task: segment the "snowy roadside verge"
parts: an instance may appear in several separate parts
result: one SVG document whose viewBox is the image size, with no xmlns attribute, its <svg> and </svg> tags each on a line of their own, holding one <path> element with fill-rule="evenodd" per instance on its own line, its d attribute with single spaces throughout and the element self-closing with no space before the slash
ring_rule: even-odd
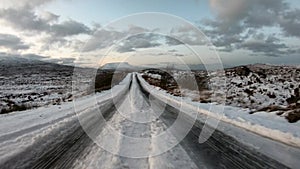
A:
<svg viewBox="0 0 300 169">
<path fill-rule="evenodd" d="M 26 158 L 35 157 L 38 152 L 46 151 L 49 147 L 46 147 L 60 142 L 75 131 L 79 127 L 78 119 L 78 115 L 86 116 L 88 118 L 93 116 L 93 114 L 98 112 L 97 108 L 102 105 L 113 99 L 116 100 L 118 99 L 127 92 L 131 81 L 131 75 L 129 74 L 120 84 L 115 86 L 113 89 L 76 99 L 76 115 L 74 108 L 74 103 L 70 102 L 59 105 L 47 107 L 46 108 L 42 107 L 36 109 L 9 113 L 11 114 L 0 115 L 0 164 L 5 162 L 10 159 L 17 156 L 22 153 L 26 152 Z"/>
<path fill-rule="evenodd" d="M 192 110 L 200 113 L 201 114 L 215 118 L 221 118 L 221 121 L 240 127 L 255 133 L 281 142 L 296 147 L 300 147 L 300 123 L 288 123 L 275 115 L 268 113 L 257 113 L 262 117 L 256 118 L 252 115 L 249 115 L 249 110 L 247 109 L 240 108 L 228 106 L 224 106 L 224 114 L 220 113 L 216 113 L 209 111 L 212 109 L 220 110 L 223 105 L 219 105 L 212 103 L 200 103 L 191 101 L 191 99 L 178 97 L 169 94 L 157 87 L 152 86 L 145 81 L 139 74 L 138 77 L 141 82 L 142 87 L 152 94 L 161 100 L 166 100 L 173 106 L 177 108 L 181 107 L 188 110 Z M 266 117 L 262 119 L 263 115 Z"/>
<path fill-rule="evenodd" d="M 72 102 L 67 102 L 61 105 L 52 105 L 48 107 L 42 107 L 35 109 L 9 113 L 11 114 L 6 114 L 0 115 L 0 137 L 8 134 L 17 132 L 33 126 L 36 126 L 40 124 L 44 124 L 69 115 L 75 115 L 74 110 L 74 101 Z M 91 106 L 91 103 L 95 103 L 93 101 L 95 98 L 99 104 L 119 95 L 121 93 L 123 93 L 128 89 L 131 78 L 129 74 L 120 84 L 115 86 L 113 90 L 109 90 L 99 93 L 94 94 L 96 95 L 91 95 L 82 97 L 75 100 L 78 108 L 81 108 L 76 110 L 77 112 L 81 112 L 85 110 Z M 110 92 L 112 91 L 115 93 Z"/>
<path fill-rule="evenodd" d="M 149 84 L 144 80 L 140 74 L 136 75 L 141 83 L 142 88 L 158 99 L 163 101 L 189 115 L 191 113 L 198 113 L 197 119 L 204 124 L 208 116 L 212 118 L 221 119 L 217 129 L 225 134 L 234 138 L 246 146 L 251 147 L 257 151 L 266 155 L 271 158 L 284 163 L 284 164 L 293 168 L 300 165 L 298 158 L 300 154 L 300 142 L 299 123 L 294 124 L 288 123 L 283 119 L 275 115 L 274 118 L 278 117 L 277 121 L 272 121 L 273 119 L 268 120 L 266 125 L 263 125 L 265 121 L 254 121 L 258 119 L 252 119 L 252 121 L 247 121 L 247 118 L 243 119 L 233 115 L 238 115 L 241 111 L 248 112 L 244 109 L 227 106 L 224 107 L 224 114 L 211 112 L 210 110 L 220 110 L 222 106 L 214 104 L 193 102 L 188 98 L 177 97 L 169 94 L 165 91 Z M 277 123 L 282 120 L 280 124 Z M 262 115 L 266 115 L 263 112 Z"/>
</svg>

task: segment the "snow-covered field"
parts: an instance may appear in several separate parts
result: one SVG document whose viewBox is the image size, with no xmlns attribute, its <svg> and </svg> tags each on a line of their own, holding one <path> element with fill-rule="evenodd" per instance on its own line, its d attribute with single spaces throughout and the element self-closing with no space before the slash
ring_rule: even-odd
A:
<svg viewBox="0 0 300 169">
<path fill-rule="evenodd" d="M 56 105 L 71 101 L 76 97 L 80 97 L 90 93 L 89 89 L 93 89 L 94 86 L 92 82 L 93 77 L 97 83 L 97 78 L 91 76 L 95 76 L 95 69 L 85 68 L 76 68 L 76 72 L 74 74 L 74 67 L 70 66 L 51 63 L 17 57 L 0 57 L 0 114 L 9 113 L 15 111 L 22 111 L 43 106 Z M 112 73 L 108 71 L 100 71 L 97 72 L 97 77 L 99 76 L 101 82 L 105 76 Z M 72 81 L 75 81 L 81 84 L 76 86 L 72 86 Z M 102 86 L 102 84 L 95 83 L 99 86 L 108 88 L 111 86 Z M 120 79 L 116 79 L 116 83 L 118 83 Z M 122 74 L 121 80 L 124 76 Z"/>
<path fill-rule="evenodd" d="M 209 102 L 223 103 L 223 97 L 211 97 L 212 94 L 217 93 L 225 93 L 226 97 L 225 102 L 226 105 L 235 107 L 246 108 L 249 113 L 259 114 L 256 112 L 270 112 L 269 115 L 276 114 L 280 117 L 286 118 L 290 122 L 297 122 L 300 118 L 300 70 L 298 67 L 290 66 L 279 66 L 258 64 L 243 66 L 227 69 L 225 70 L 226 86 L 225 88 L 221 88 L 224 71 L 215 72 L 195 71 L 188 73 L 184 71 L 172 71 L 168 73 L 177 81 L 184 80 L 188 76 L 195 76 L 196 82 L 199 90 L 195 90 L 195 88 L 188 87 L 186 88 L 181 86 L 181 90 L 175 87 L 177 82 L 171 82 L 172 86 L 168 92 L 174 95 L 180 95 L 191 99 L 191 100 L 203 103 L 211 103 Z M 142 73 L 152 78 L 147 82 L 155 80 L 158 87 L 161 79 L 157 78 L 155 74 L 147 72 Z M 223 90 L 214 90 L 219 88 Z M 186 81 L 186 83 L 192 83 L 187 81 Z"/>
<path fill-rule="evenodd" d="M 196 118 L 201 121 L 205 121 L 208 126 L 214 126 L 219 130 L 233 137 L 246 145 L 253 147 L 270 156 L 283 161 L 288 161 L 294 158 L 294 152 L 290 151 L 287 151 L 287 148 L 278 147 L 272 143 L 265 143 L 262 138 L 251 135 L 250 133 L 254 133 L 260 136 L 283 143 L 290 146 L 297 147 L 295 151 L 298 151 L 300 146 L 300 123 L 288 123 L 285 119 L 280 117 L 275 114 L 271 114 L 266 112 L 257 112 L 255 115 L 249 114 L 249 109 L 230 106 L 226 106 L 215 103 L 201 103 L 193 101 L 188 97 L 180 97 L 172 95 L 167 91 L 149 84 L 142 78 L 143 72 L 139 77 L 142 83 L 142 85 L 148 92 L 178 109 L 180 109 L 184 112 L 192 115 L 196 112 L 199 113 Z M 236 130 L 231 126 L 236 126 L 239 130 Z M 219 123 L 215 123 L 219 121 Z"/>
<path fill-rule="evenodd" d="M 180 105 L 179 107 L 180 109 L 181 104 L 185 104 L 189 105 L 194 106 L 195 112 L 197 108 L 203 109 L 200 112 L 207 115 L 238 126 L 267 137 L 275 139 L 284 142 L 288 144 L 300 146 L 300 123 L 288 123 L 285 119 L 280 117 L 273 113 L 262 112 L 258 112 L 255 114 L 249 114 L 250 109 L 241 108 L 237 107 L 220 105 L 216 103 L 201 103 L 193 101 L 189 97 L 182 98 L 177 96 L 173 96 L 160 88 L 152 86 L 145 84 L 146 87 L 150 88 L 151 93 L 158 93 L 162 100 L 165 99 L 172 99 Z M 213 111 L 217 109 L 219 111 Z"/>
<path fill-rule="evenodd" d="M 233 106 L 250 108 L 259 110 L 260 109 L 269 106 L 287 107 L 293 102 L 293 98 L 300 99 L 299 95 L 300 85 L 300 69 L 290 66 L 282 66 L 260 65 L 251 65 L 247 66 L 234 68 L 226 70 L 226 76 L 228 85 L 227 90 L 227 103 Z M 216 84 L 219 80 L 211 77 L 211 82 Z"/>
<path fill-rule="evenodd" d="M 62 103 L 62 105 L 53 105 L 49 107 L 40 107 L 36 109 L 23 111 L 0 115 L 0 162 L 1 164 L 9 159 L 17 156 L 31 147 L 33 147 L 30 152 L 26 152 L 26 157 L 22 156 L 19 160 L 14 162 L 14 165 L 20 167 L 35 160 L 31 157 L 39 158 L 38 153 L 44 154 L 43 153 L 44 148 L 52 144 L 65 140 L 69 133 L 73 133 L 76 128 L 80 127 L 80 123 L 78 123 L 78 117 L 83 114 L 87 118 L 94 117 L 93 110 L 98 108 L 97 105 L 112 99 L 112 92 L 109 90 L 92 95 L 84 96 L 80 98 L 75 98 L 76 104 L 76 112 L 75 114 L 74 103 L 70 102 Z M 130 78 L 129 75 L 122 83 L 114 88 L 113 94 L 117 95 L 127 90 Z"/>
<path fill-rule="evenodd" d="M 45 105 L 55 104 L 59 104 L 64 101 L 70 101 L 72 98 L 71 90 L 72 76 L 72 72 L 73 68 L 70 66 L 66 66 L 54 64 L 38 61 L 33 61 L 26 59 L 19 58 L 15 60 L 12 58 L 1 58 L 0 65 L 0 112 L 4 113 L 12 111 L 24 110 Z"/>
</svg>

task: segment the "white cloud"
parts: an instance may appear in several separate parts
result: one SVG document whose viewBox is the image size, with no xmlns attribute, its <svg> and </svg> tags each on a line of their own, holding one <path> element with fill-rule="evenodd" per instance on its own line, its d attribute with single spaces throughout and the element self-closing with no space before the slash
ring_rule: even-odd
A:
<svg viewBox="0 0 300 169">
<path fill-rule="evenodd" d="M 292 36 L 300 39 L 300 33 L 299 29 L 300 25 L 300 14 L 299 9 L 292 9 L 289 4 L 284 0 L 210 0 L 210 5 L 215 14 L 215 19 L 211 19 L 203 20 L 202 27 L 207 35 L 212 39 L 213 43 L 223 51 L 231 51 L 242 48 L 252 51 L 254 53 L 264 54 L 269 56 L 293 54 L 295 50 L 290 49 L 282 39 L 282 35 Z M 279 28 L 277 33 L 273 34 L 266 31 L 263 31 L 262 37 L 269 36 L 278 40 L 276 42 L 265 39 L 263 40 L 257 41 L 257 32 L 264 30 L 264 28 L 272 28 L 274 27 Z"/>
<path fill-rule="evenodd" d="M 14 35 L 8 34 L 0 34 L 0 47 L 8 48 L 14 50 L 20 50 L 29 49 L 29 46 L 24 43 L 20 38 Z"/>
</svg>

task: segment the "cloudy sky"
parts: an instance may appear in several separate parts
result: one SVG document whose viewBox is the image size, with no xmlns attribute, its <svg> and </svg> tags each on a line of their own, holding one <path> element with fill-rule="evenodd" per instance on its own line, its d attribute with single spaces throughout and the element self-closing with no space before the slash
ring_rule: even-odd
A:
<svg viewBox="0 0 300 169">
<path fill-rule="evenodd" d="M 34 59 L 47 60 L 67 64 L 75 64 L 87 66 L 123 61 L 129 62 L 133 64 L 152 64 L 169 62 L 200 63 L 199 56 L 207 63 L 218 56 L 225 65 L 235 65 L 255 63 L 288 64 L 300 64 L 300 0 L 294 0 L 172 0 L 154 0 L 150 1 L 132 0 L 113 0 L 109 1 L 97 0 L 0 0 L 0 56 L 15 56 L 28 57 Z"/>
</svg>

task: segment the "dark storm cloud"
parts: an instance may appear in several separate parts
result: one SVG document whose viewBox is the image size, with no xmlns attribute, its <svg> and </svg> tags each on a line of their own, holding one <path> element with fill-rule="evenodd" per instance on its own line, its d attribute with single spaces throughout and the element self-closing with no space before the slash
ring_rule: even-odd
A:
<svg viewBox="0 0 300 169">
<path fill-rule="evenodd" d="M 127 30 L 119 31 L 112 29 L 112 28 L 108 30 L 106 29 L 100 29 L 94 32 L 91 39 L 87 42 L 83 50 L 83 52 L 87 52 L 105 48 L 113 45 L 117 45 L 117 51 L 122 52 L 120 53 L 134 51 L 134 48 L 147 48 L 152 47 L 159 46 L 159 42 L 156 42 L 159 36 L 160 35 L 156 35 L 149 33 L 144 33 L 146 32 L 150 32 L 152 31 L 138 26 L 130 25 L 128 29 Z"/>
<path fill-rule="evenodd" d="M 284 54 L 287 54 L 292 51 L 286 50 L 289 48 L 285 44 L 280 42 L 280 40 L 272 36 L 270 36 L 264 39 L 256 39 L 248 40 L 238 45 L 238 48 L 248 49 L 254 53 L 262 53 L 268 56 L 280 56 Z"/>
<path fill-rule="evenodd" d="M 275 25 L 278 21 L 278 17 L 289 10 L 289 5 L 283 0 L 250 0 L 252 1 L 246 0 L 229 0 L 225 1 L 221 0 L 210 0 L 212 9 L 216 14 L 217 20 L 212 21 L 212 26 L 217 26 L 217 29 L 223 33 L 225 32 L 229 33 L 238 32 L 244 28 L 252 27 L 256 28 L 260 28 L 264 26 L 270 26 Z M 234 29 L 236 31 L 230 31 Z"/>
<path fill-rule="evenodd" d="M 89 34 L 93 31 L 91 29 L 82 23 L 73 20 L 69 20 L 59 23 L 58 24 L 58 20 L 59 16 L 54 14 L 50 12 L 41 12 L 38 16 L 38 14 L 34 12 L 34 8 L 27 5 L 23 7 L 18 8 L 14 8 L 0 9 L 0 20 L 4 20 L 8 25 L 17 30 L 28 33 L 37 34 L 46 33 L 42 40 L 43 44 L 42 47 L 43 50 L 49 50 L 52 45 L 55 45 L 68 47 L 73 45 L 71 40 L 68 40 L 67 37 L 82 34 Z M 28 46 L 19 44 L 18 46 L 15 46 L 15 48 L 22 49 L 28 49 Z"/>
<path fill-rule="evenodd" d="M 33 12 L 24 7 L 25 8 L 15 9 L 11 8 L 7 9 L 0 9 L 0 19 L 2 19 L 4 20 L 10 25 L 14 28 L 23 31 L 27 31 L 25 30 L 32 31 L 49 31 L 50 25 L 44 20 L 40 18 Z"/>
<path fill-rule="evenodd" d="M 18 9 L 9 8 L 7 9 L 0 9 L 0 19 L 4 20 L 10 25 L 14 28 L 22 31 L 45 32 L 53 35 L 54 36 L 63 37 L 81 34 L 88 34 L 92 31 L 88 27 L 81 23 L 71 20 L 66 21 L 61 23 L 54 24 L 50 24 L 51 21 L 53 21 L 59 17 L 59 16 L 56 15 L 49 12 L 48 11 L 46 17 L 44 13 L 44 17 L 39 17 L 34 11 L 29 9 L 26 7 Z"/>
<path fill-rule="evenodd" d="M 162 37 L 159 35 L 155 35 L 157 34 L 148 33 L 150 34 L 139 34 L 135 36 L 130 37 L 122 42 L 117 48 L 117 51 L 121 53 L 135 51 L 135 49 L 143 48 L 147 48 L 156 47 L 162 45 L 161 43 L 158 43 L 158 40 Z"/>
<path fill-rule="evenodd" d="M 174 38 L 170 37 L 165 37 L 166 41 L 166 45 L 167 44 L 170 46 L 174 46 L 181 45 L 184 43 Z"/>
<path fill-rule="evenodd" d="M 271 35 L 277 40 L 275 41 L 271 40 L 271 37 L 262 39 L 257 39 L 257 30 L 270 27 L 279 27 L 285 35 L 300 38 L 299 27 L 300 29 L 300 14 L 299 9 L 291 9 L 288 3 L 284 0 L 229 0 L 225 1 L 221 0 L 210 0 L 211 6 L 216 15 L 215 19 L 209 19 L 203 20 L 201 29 L 203 29 L 205 33 L 212 41 L 214 45 L 218 47 L 222 51 L 232 51 L 236 49 L 246 49 L 256 53 L 261 53 L 270 56 L 275 56 L 288 54 L 292 54 L 295 50 L 287 49 L 289 47 L 280 40 L 278 35 Z"/>
<path fill-rule="evenodd" d="M 165 37 L 166 42 L 169 46 L 184 45 L 199 46 L 207 44 L 207 40 L 199 29 L 195 29 L 195 27 L 191 25 L 185 25 L 183 26 L 175 27 L 171 30 L 170 35 Z"/>
<path fill-rule="evenodd" d="M 88 52 L 93 51 L 98 49 L 102 49 L 112 45 L 117 41 L 115 40 L 119 40 L 127 36 L 126 35 L 124 32 L 121 32 L 112 30 L 108 30 L 100 29 L 102 30 L 97 30 L 92 36 L 92 37 L 85 45 L 83 49 L 83 52 Z"/>
<path fill-rule="evenodd" d="M 25 44 L 24 43 L 20 38 L 14 35 L 6 34 L 0 34 L 0 46 L 15 50 L 29 49 L 29 46 Z"/>
<path fill-rule="evenodd" d="M 40 6 L 51 2 L 55 0 L 1 0 L 2 6 L 4 6 L 6 8 L 16 8 L 14 9 L 26 7 L 32 9 Z"/>
<path fill-rule="evenodd" d="M 290 36 L 294 36 L 300 38 L 300 9 L 296 9 L 285 13 L 280 17 L 279 22 L 280 25 L 282 29 L 285 33 L 286 35 Z"/>
<path fill-rule="evenodd" d="M 86 44 L 82 52 L 88 52 L 109 47 L 116 45 L 116 51 L 122 53 L 136 51 L 136 49 L 157 47 L 163 45 L 174 46 L 186 44 L 189 45 L 204 45 L 206 40 L 203 35 L 199 35 L 198 30 L 192 29 L 188 26 L 174 28 L 170 31 L 170 35 L 164 35 L 153 33 L 156 30 L 150 30 L 136 26 L 130 25 L 127 30 L 119 31 L 112 29 L 114 28 L 106 29 L 101 29 L 96 31 L 92 37 Z"/>
<path fill-rule="evenodd" d="M 54 34 L 56 36 L 62 36 L 62 37 L 75 35 L 82 34 L 87 34 L 91 33 L 90 27 L 89 29 L 86 25 L 85 25 L 81 23 L 77 22 L 73 20 L 68 20 L 70 21 L 66 21 L 59 24 L 55 24 L 50 26 L 50 32 Z"/>
<path fill-rule="evenodd" d="M 236 44 L 242 43 L 244 38 L 241 37 L 237 35 L 228 36 L 224 35 L 219 37 L 218 36 L 217 40 L 214 41 L 214 45 L 217 47 L 225 47 L 228 51 L 232 51 L 230 50 L 228 49 L 233 49 L 235 43 Z"/>
</svg>

